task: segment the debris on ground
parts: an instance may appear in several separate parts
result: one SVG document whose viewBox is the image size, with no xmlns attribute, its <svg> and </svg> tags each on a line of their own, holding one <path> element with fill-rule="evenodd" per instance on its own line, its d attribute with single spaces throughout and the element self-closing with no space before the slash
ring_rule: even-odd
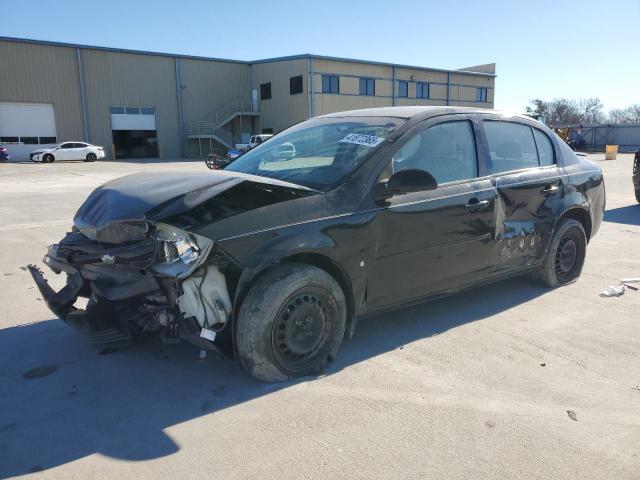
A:
<svg viewBox="0 0 640 480">
<path fill-rule="evenodd" d="M 625 294 L 626 290 L 629 289 L 635 291 L 640 290 L 640 287 L 633 286 L 632 284 L 640 284 L 640 277 L 634 277 L 630 278 L 624 278 L 620 280 L 620 284 L 616 285 L 610 286 L 601 292 L 600 295 L 602 297 L 619 297 Z"/>
<path fill-rule="evenodd" d="M 576 411 L 571 410 L 567 410 L 567 413 L 570 418 L 575 421 L 577 421 L 577 416 L 575 412 Z"/>
<path fill-rule="evenodd" d="M 624 285 L 621 285 L 617 286 L 611 286 L 602 291 L 600 294 L 601 297 L 618 297 L 623 296 L 626 290 L 626 286 Z"/>
<path fill-rule="evenodd" d="M 546 365 L 546 363 L 541 363 L 540 365 L 541 367 L 545 367 Z"/>
</svg>

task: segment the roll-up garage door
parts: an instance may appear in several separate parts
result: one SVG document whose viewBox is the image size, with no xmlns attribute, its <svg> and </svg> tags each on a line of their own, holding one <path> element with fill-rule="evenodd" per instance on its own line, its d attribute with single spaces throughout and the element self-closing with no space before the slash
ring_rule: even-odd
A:
<svg viewBox="0 0 640 480">
<path fill-rule="evenodd" d="M 38 149 L 40 145 L 51 145 L 57 143 L 57 138 L 54 107 L 52 104 L 48 104 L 13 102 L 0 102 L 0 143 L 8 149 L 10 156 L 14 159 L 28 158 L 29 152 Z"/>
</svg>

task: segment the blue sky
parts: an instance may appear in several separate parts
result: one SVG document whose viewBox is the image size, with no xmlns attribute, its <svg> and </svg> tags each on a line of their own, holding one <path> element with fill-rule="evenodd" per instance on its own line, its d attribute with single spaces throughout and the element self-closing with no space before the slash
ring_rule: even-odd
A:
<svg viewBox="0 0 640 480">
<path fill-rule="evenodd" d="M 521 112 L 531 98 L 580 97 L 599 96 L 607 110 L 640 102 L 640 0 L 610 0 L 606 2 L 592 0 L 470 1 L 377 1 L 243 1 L 227 2 L 184 0 L 180 1 L 110 0 L 101 2 L 72 0 L 0 0 L 0 35 L 104 46 L 247 60 L 301 53 L 310 53 L 442 68 L 457 68 L 491 62 L 497 63 L 496 108 Z"/>
</svg>

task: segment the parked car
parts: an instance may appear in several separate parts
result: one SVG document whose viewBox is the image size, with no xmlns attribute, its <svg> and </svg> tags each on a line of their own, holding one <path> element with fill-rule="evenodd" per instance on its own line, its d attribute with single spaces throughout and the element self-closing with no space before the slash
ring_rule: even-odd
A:
<svg viewBox="0 0 640 480">
<path fill-rule="evenodd" d="M 57 160 L 84 160 L 89 162 L 104 158 L 105 156 L 103 147 L 89 144 L 82 142 L 63 142 L 53 147 L 36 150 L 30 153 L 30 160 L 36 162 L 51 163 Z"/>
<path fill-rule="evenodd" d="M 640 148 L 635 152 L 634 158 L 633 171 L 633 181 L 635 193 L 636 200 L 640 203 Z"/>
<path fill-rule="evenodd" d="M 605 202 L 604 181 L 600 166 L 578 156 L 547 127 L 527 117 L 462 107 L 399 107 L 340 112 L 299 123 L 235 160 L 224 169 L 207 172 L 145 172 L 117 179 L 97 188 L 77 211 L 72 230 L 46 253 L 45 262 L 53 272 L 68 274 L 66 287 L 55 293 L 36 266 L 28 267 L 51 311 L 95 343 L 128 342 L 149 334 L 185 339 L 205 349 L 217 347 L 235 356 L 249 373 L 262 381 L 277 381 L 322 371 L 336 355 L 344 337 L 352 336 L 358 317 L 448 295 L 467 288 L 526 273 L 545 286 L 558 287 L 575 281 L 581 273 L 588 243 L 601 225 Z M 85 310 L 73 306 L 78 296 L 90 298 Z"/>
<path fill-rule="evenodd" d="M 272 134 L 260 134 L 251 136 L 248 144 L 236 144 L 234 149 L 244 152 L 256 147 L 256 146 L 261 144 L 265 141 L 274 136 Z"/>
<path fill-rule="evenodd" d="M 0 147 L 0 161 L 6 161 L 10 159 L 10 157 L 7 148 L 3 147 Z"/>
</svg>

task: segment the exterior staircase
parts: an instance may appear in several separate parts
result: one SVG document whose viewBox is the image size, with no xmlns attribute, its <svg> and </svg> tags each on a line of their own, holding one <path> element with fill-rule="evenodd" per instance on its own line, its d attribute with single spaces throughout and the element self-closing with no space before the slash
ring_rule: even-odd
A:
<svg viewBox="0 0 640 480">
<path fill-rule="evenodd" d="M 189 132 L 187 139 L 212 139 L 228 148 L 233 148 L 236 143 L 241 143 L 241 138 L 225 126 L 237 117 L 242 116 L 260 116 L 259 112 L 252 111 L 251 105 L 250 101 L 242 99 L 234 99 L 223 105 L 210 116 L 204 119 L 191 122 Z"/>
</svg>

